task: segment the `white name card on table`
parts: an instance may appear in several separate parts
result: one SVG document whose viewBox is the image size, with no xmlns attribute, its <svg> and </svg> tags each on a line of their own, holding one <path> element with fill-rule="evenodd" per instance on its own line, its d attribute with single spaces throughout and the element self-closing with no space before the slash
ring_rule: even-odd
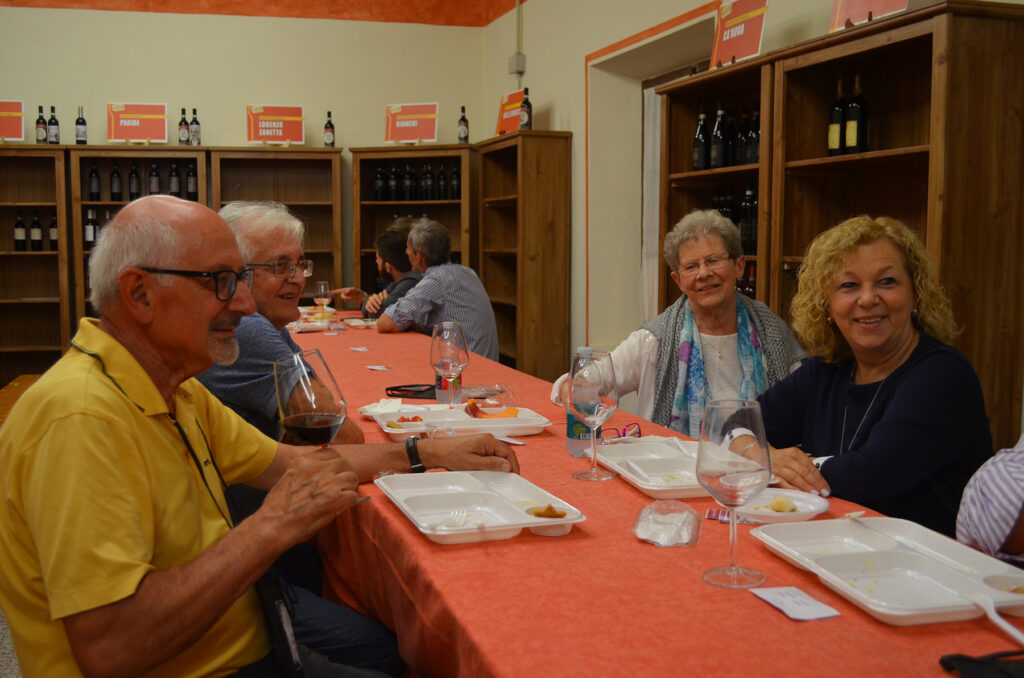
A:
<svg viewBox="0 0 1024 678">
<path fill-rule="evenodd" d="M 773 588 L 753 588 L 751 592 L 783 612 L 792 619 L 799 621 L 813 620 L 839 616 L 838 611 L 812 598 L 801 590 L 795 587 L 777 587 Z"/>
</svg>

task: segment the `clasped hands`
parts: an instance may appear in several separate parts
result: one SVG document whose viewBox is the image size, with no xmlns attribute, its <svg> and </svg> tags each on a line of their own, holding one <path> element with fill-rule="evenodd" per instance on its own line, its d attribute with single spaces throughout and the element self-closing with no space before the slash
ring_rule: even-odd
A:
<svg viewBox="0 0 1024 678">
<path fill-rule="evenodd" d="M 825 497 L 830 495 L 830 487 L 818 469 L 813 463 L 812 458 L 797 447 L 791 447 L 779 449 L 769 446 L 771 469 L 772 473 L 779 478 L 781 487 L 785 489 L 794 489 L 815 494 Z M 742 455 L 744 449 L 757 442 L 753 436 L 744 435 L 738 437 L 731 442 L 730 449 L 736 453 Z"/>
</svg>

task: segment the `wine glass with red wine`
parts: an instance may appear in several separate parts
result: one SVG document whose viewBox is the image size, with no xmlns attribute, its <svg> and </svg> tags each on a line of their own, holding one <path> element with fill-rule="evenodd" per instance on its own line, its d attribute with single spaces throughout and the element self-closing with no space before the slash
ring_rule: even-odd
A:
<svg viewBox="0 0 1024 678">
<path fill-rule="evenodd" d="M 339 387 L 318 349 L 309 349 L 274 362 L 274 377 L 281 421 L 286 441 L 302 442 L 323 447 L 330 443 L 341 428 L 346 416 L 346 404 Z"/>
</svg>

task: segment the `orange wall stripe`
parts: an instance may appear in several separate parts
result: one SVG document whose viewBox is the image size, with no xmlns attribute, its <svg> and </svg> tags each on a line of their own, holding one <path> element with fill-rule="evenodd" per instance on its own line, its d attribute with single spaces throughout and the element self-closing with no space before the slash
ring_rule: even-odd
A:
<svg viewBox="0 0 1024 678">
<path fill-rule="evenodd" d="M 146 12 L 163 13 L 228 15 L 409 23 L 450 26 L 483 27 L 515 8 L 515 0 L 404 0 L 398 3 L 385 0 L 308 0 L 302 3 L 283 3 L 278 0 L 196 0 L 190 3 L 172 5 L 161 0 L 0 0 L 0 6 L 40 8 Z"/>
<path fill-rule="evenodd" d="M 589 85 L 589 71 L 591 62 L 658 35 L 678 26 L 708 14 L 716 14 L 720 5 L 720 0 L 712 0 L 707 3 L 690 11 L 616 42 L 589 54 L 585 58 L 585 189 L 585 334 L 584 343 L 589 346 L 590 314 L 590 238 L 589 219 L 590 215 L 589 144 L 589 116 L 590 108 Z"/>
</svg>

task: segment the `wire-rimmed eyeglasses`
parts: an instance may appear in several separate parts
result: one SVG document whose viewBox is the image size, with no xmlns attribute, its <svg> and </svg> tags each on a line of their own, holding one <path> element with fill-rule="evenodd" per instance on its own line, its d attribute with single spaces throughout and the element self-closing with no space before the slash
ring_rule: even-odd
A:
<svg viewBox="0 0 1024 678">
<path fill-rule="evenodd" d="M 269 263 L 248 263 L 247 266 L 254 267 L 265 267 L 270 268 L 273 276 L 282 279 L 291 279 L 295 274 L 296 270 L 301 270 L 304 278 L 308 278 L 312 276 L 313 272 L 313 261 L 308 259 L 300 259 L 294 262 L 288 259 L 283 258 Z"/>
</svg>

